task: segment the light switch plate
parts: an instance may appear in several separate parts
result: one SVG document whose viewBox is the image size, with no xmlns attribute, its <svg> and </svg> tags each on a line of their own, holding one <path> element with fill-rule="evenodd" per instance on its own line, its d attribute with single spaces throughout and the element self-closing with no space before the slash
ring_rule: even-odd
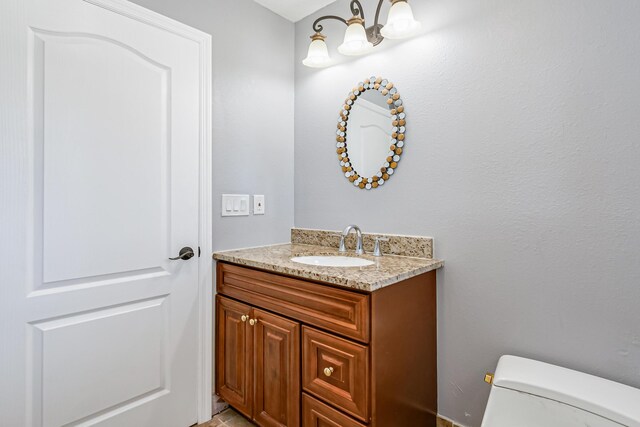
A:
<svg viewBox="0 0 640 427">
<path fill-rule="evenodd" d="M 253 198 L 253 211 L 254 215 L 264 215 L 265 213 L 265 196 L 263 195 L 254 195 Z"/>
<path fill-rule="evenodd" d="M 249 207 L 250 197 L 249 195 L 227 194 L 222 194 L 221 215 L 224 216 L 249 216 Z"/>
</svg>

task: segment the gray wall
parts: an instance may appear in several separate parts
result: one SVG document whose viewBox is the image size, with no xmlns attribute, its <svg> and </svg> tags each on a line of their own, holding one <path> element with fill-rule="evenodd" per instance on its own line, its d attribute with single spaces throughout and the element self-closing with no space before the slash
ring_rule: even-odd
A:
<svg viewBox="0 0 640 427">
<path fill-rule="evenodd" d="M 294 213 L 293 198 L 293 152 L 294 76 L 293 62 L 294 44 L 294 25 L 290 22 L 250 0 L 219 1 L 213 0 L 133 0 L 133 2 L 211 34 L 213 38 L 213 159 L 214 178 L 213 183 L 213 238 L 214 250 L 263 245 L 288 241 Z M 222 193 L 262 194 L 266 196 L 266 216 L 220 217 L 221 197 Z"/>
<path fill-rule="evenodd" d="M 640 97 L 640 2 L 628 0 L 537 0 L 426 0 L 411 2 L 426 31 L 424 36 L 399 43 L 386 42 L 373 54 L 318 71 L 300 65 L 308 46 L 312 17 L 296 24 L 295 131 L 295 224 L 300 227 L 339 229 L 354 221 L 368 231 L 431 235 L 435 238 L 437 256 L 447 261 L 439 276 L 439 388 L 441 413 L 466 425 L 479 426 L 489 390 L 482 380 L 484 372 L 493 370 L 499 356 L 508 352 L 560 364 L 640 387 L 640 122 L 638 116 Z M 405 102 L 408 119 L 406 151 L 394 177 L 383 188 L 369 192 L 355 189 L 341 174 L 335 152 L 334 132 L 341 103 L 355 83 L 370 75 L 381 75 L 395 82 Z M 345 27 L 329 20 L 324 27 L 333 57 Z M 318 12 L 347 15 L 347 1 L 341 1 Z M 365 0 L 370 19 L 374 3 Z"/>
</svg>

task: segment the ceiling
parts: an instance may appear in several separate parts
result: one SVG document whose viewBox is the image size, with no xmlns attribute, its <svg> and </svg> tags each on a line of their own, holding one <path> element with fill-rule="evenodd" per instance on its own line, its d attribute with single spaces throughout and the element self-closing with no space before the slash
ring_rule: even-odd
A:
<svg viewBox="0 0 640 427">
<path fill-rule="evenodd" d="M 322 8 L 338 0 L 254 0 L 256 2 L 289 20 L 293 22 L 296 22 L 312 14 Z"/>
</svg>

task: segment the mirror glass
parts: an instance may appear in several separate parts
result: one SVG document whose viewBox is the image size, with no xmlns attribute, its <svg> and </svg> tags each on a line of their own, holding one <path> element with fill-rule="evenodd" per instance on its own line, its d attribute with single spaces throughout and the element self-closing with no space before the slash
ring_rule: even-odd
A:
<svg viewBox="0 0 640 427">
<path fill-rule="evenodd" d="M 372 177 L 378 173 L 387 155 L 391 143 L 392 125 L 391 115 L 389 106 L 386 102 L 387 98 L 377 91 L 369 90 L 361 95 L 353 105 L 350 111 L 348 133 L 348 153 L 353 167 L 361 176 Z"/>
<path fill-rule="evenodd" d="M 386 183 L 394 173 L 398 165 L 405 146 L 406 116 L 402 99 L 393 83 L 380 77 L 372 77 L 360 83 L 349 93 L 340 110 L 336 134 L 336 150 L 344 176 L 357 188 L 369 190 L 378 188 Z"/>
</svg>

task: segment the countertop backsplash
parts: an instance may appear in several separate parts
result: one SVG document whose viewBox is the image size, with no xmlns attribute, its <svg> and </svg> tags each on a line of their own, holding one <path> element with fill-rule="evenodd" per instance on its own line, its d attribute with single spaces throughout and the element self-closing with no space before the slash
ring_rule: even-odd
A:
<svg viewBox="0 0 640 427">
<path fill-rule="evenodd" d="M 384 237 L 390 240 L 380 242 L 383 254 L 431 259 L 433 258 L 433 238 L 429 237 L 396 235 L 392 234 L 368 233 L 363 233 L 363 240 L 364 248 L 367 253 L 373 252 L 376 237 Z M 338 248 L 340 241 L 340 231 L 320 230 L 297 228 L 291 228 L 291 243 Z M 355 249 L 356 241 L 355 233 L 351 232 L 345 241 L 347 249 Z"/>
</svg>

